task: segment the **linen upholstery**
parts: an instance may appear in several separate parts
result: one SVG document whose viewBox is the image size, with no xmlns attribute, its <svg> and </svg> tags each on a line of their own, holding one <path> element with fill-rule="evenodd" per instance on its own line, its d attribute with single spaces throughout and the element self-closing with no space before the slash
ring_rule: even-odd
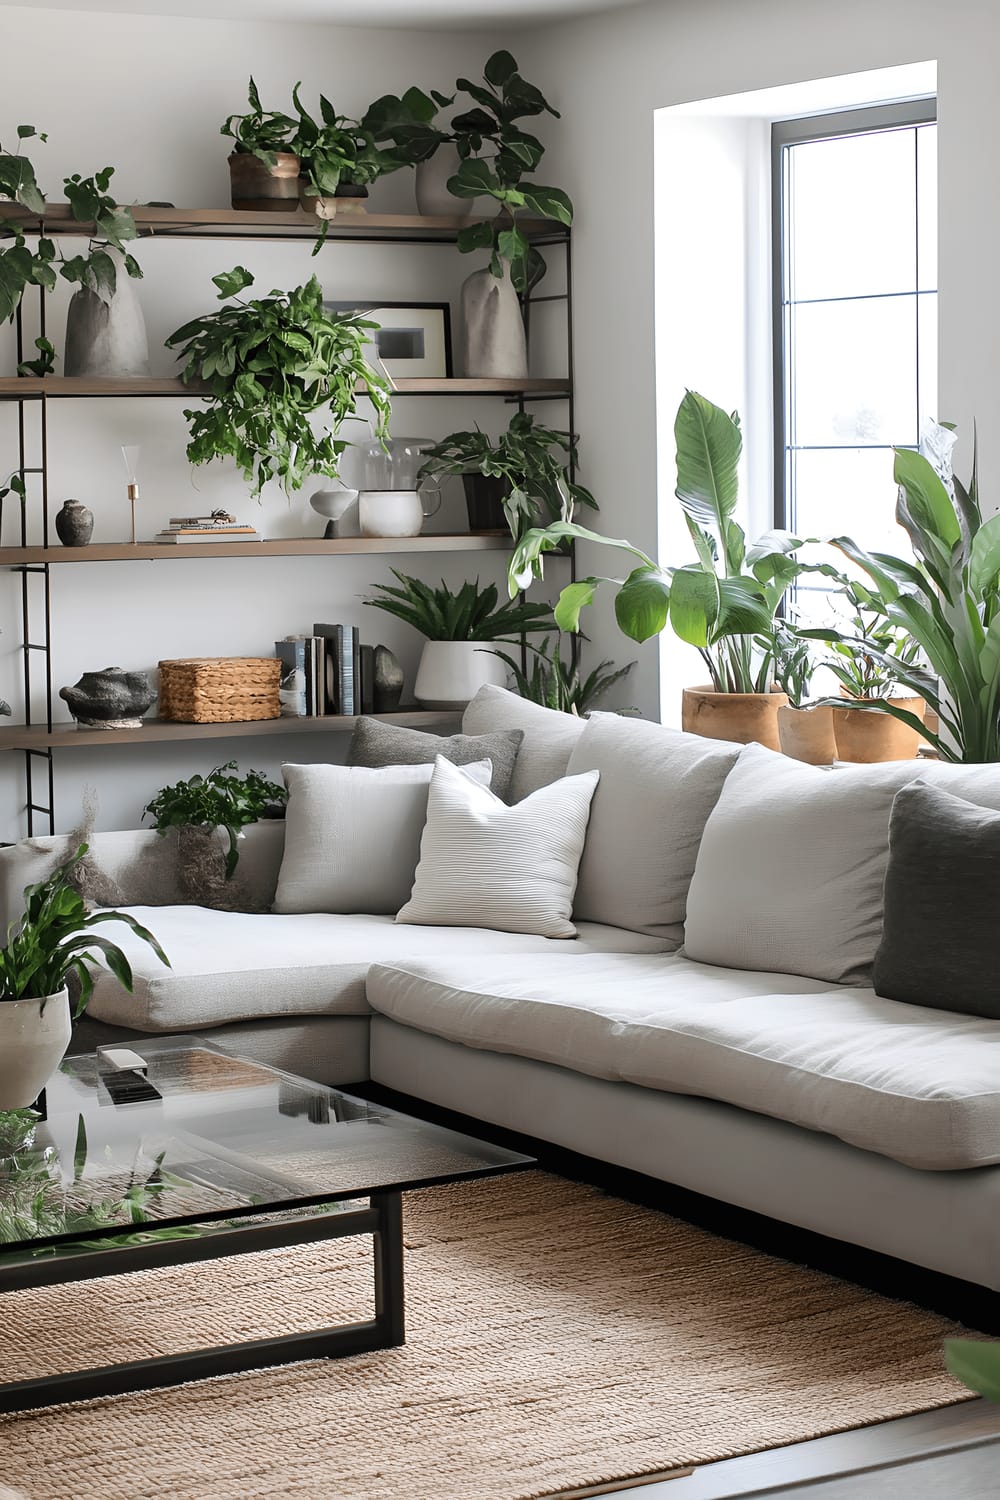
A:
<svg viewBox="0 0 1000 1500">
<path fill-rule="evenodd" d="M 652 722 L 603 713 L 591 714 L 569 757 L 567 775 L 595 768 L 601 777 L 594 795 L 573 910 L 575 917 L 603 922 L 664 937 L 676 948 L 682 941 L 687 895 L 704 826 L 742 747 L 677 731 Z"/>
<path fill-rule="evenodd" d="M 965 1169 L 1000 1162 L 1000 1022 L 911 1006 L 878 997 L 869 987 L 836 987 L 786 974 L 742 973 L 693 963 L 679 955 L 594 955 L 568 962 L 557 952 L 541 957 L 495 957 L 489 965 L 449 958 L 434 963 L 375 964 L 368 977 L 367 996 L 374 1010 L 394 1021 L 468 1047 L 526 1057 L 606 1080 L 721 1101 L 826 1134 L 918 1169 Z"/>
<path fill-rule="evenodd" d="M 363 716 L 357 720 L 351 739 L 347 760 L 347 765 L 375 768 L 401 764 L 432 764 L 438 754 L 454 764 L 462 766 L 489 758 L 493 767 L 491 789 L 504 800 L 509 800 L 510 787 L 519 748 L 524 738 L 523 730 L 507 730 L 476 736 L 462 735 L 441 736 Z"/>
<path fill-rule="evenodd" d="M 565 775 L 570 754 L 585 726 L 585 719 L 543 707 L 495 685 L 486 685 L 480 689 L 465 710 L 462 721 L 462 734 L 477 735 L 504 730 L 522 730 L 525 736 L 514 768 L 509 797 L 511 803 L 517 803 L 533 792 Z"/>
</svg>

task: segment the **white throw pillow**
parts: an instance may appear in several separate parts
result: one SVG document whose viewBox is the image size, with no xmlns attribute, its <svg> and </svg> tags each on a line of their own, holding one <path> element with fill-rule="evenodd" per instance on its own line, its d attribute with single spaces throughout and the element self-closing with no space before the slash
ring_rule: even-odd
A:
<svg viewBox="0 0 1000 1500">
<path fill-rule="evenodd" d="M 578 934 L 570 918 L 592 798 L 600 776 L 596 770 L 565 778 L 534 793 L 515 806 L 508 806 L 486 788 L 474 785 L 455 767 L 440 757 L 436 761 L 428 799 L 427 816 L 411 898 L 398 913 L 396 921 L 426 925 L 471 926 L 557 938 L 572 938 Z"/>
<path fill-rule="evenodd" d="M 584 730 L 586 721 L 579 717 L 546 708 L 500 687 L 488 685 L 481 688 L 465 709 L 462 721 L 462 734 L 475 735 L 507 730 L 522 730 L 524 737 L 514 767 L 508 800 L 517 803 L 540 788 L 554 782 L 565 775 L 571 752 Z"/>
<path fill-rule="evenodd" d="M 743 746 L 703 738 L 651 722 L 605 713 L 591 715 L 569 758 L 568 775 L 597 768 L 601 778 L 594 797 L 573 909 L 576 920 L 597 922 L 663 938 L 677 948 L 683 940 L 687 896 L 704 827 Z"/>
<path fill-rule="evenodd" d="M 284 765 L 282 769 L 289 794 L 285 823 L 285 846 L 272 910 L 284 914 L 305 912 L 395 914 L 409 896 L 420 851 L 420 841 L 426 816 L 428 791 L 434 769 L 433 764 L 395 766 L 377 769 L 328 765 Z M 488 786 L 492 769 L 490 760 L 465 765 L 458 774 L 471 785 Z"/>
</svg>

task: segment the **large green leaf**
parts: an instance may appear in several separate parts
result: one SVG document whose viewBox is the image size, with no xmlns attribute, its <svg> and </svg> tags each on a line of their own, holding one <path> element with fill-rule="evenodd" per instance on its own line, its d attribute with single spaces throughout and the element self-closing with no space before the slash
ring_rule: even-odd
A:
<svg viewBox="0 0 1000 1500">
<path fill-rule="evenodd" d="M 719 579 L 720 601 L 719 614 L 714 634 L 716 640 L 725 635 L 751 635 L 760 632 L 769 633 L 773 625 L 773 614 L 766 601 L 762 588 L 754 579 L 732 577 Z"/>
<path fill-rule="evenodd" d="M 698 393 L 688 390 L 681 402 L 675 420 L 677 475 L 676 494 L 686 514 L 718 540 L 728 574 L 738 573 L 744 560 L 735 556 L 728 525 L 735 511 L 738 498 L 738 466 L 742 445 L 739 423 Z"/>
<path fill-rule="evenodd" d="M 582 609 L 592 603 L 597 588 L 601 580 L 593 577 L 578 580 L 566 586 L 561 592 L 554 611 L 555 620 L 560 630 L 567 633 L 575 633 L 579 631 L 579 618 Z"/>
<path fill-rule="evenodd" d="M 971 592 L 979 599 L 997 588 L 1000 580 L 1000 514 L 987 520 L 973 537 L 969 551 L 968 568 L 968 581 Z"/>
<path fill-rule="evenodd" d="M 666 624 L 669 610 L 671 582 L 669 575 L 657 568 L 642 567 L 633 571 L 622 585 L 615 599 L 615 612 L 618 625 L 625 635 L 640 643 L 661 632 Z"/>
<path fill-rule="evenodd" d="M 897 518 L 909 534 L 915 550 L 935 571 L 946 570 L 953 550 L 962 540 L 961 528 L 955 508 L 942 481 L 931 464 L 923 455 L 907 449 L 895 449 L 893 476 L 900 489 L 900 496 L 897 506 Z"/>
<path fill-rule="evenodd" d="M 711 632 L 718 617 L 720 606 L 719 581 L 714 574 L 699 568 L 681 568 L 674 572 L 670 589 L 669 616 L 674 633 L 688 644 L 704 649 L 709 643 Z"/>
</svg>

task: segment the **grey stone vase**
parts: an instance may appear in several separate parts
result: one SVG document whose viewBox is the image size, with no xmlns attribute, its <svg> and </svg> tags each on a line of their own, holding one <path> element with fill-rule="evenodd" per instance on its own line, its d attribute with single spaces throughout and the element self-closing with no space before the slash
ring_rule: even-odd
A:
<svg viewBox="0 0 1000 1500">
<path fill-rule="evenodd" d="M 461 369 L 464 376 L 500 379 L 525 379 L 528 373 L 526 336 L 519 300 L 508 273 L 502 278 L 494 277 L 488 269 L 472 273 L 463 284 L 461 291 Z"/>
<path fill-rule="evenodd" d="M 383 645 L 377 645 L 374 650 L 374 698 L 373 705 L 375 713 L 391 713 L 398 707 L 402 694 L 404 683 L 404 673 L 398 660 L 390 650 Z"/>
<path fill-rule="evenodd" d="M 75 685 L 61 687 L 58 695 L 66 701 L 79 727 L 106 730 L 141 727 L 141 716 L 151 707 L 157 695 L 144 672 L 126 672 L 118 667 L 111 667 L 96 671 L 83 673 Z"/>
<path fill-rule="evenodd" d="M 64 368 L 66 376 L 114 377 L 146 376 L 150 373 L 147 335 L 142 308 L 133 280 L 124 269 L 124 256 L 114 248 L 108 248 L 106 252 L 116 265 L 116 287 L 108 300 L 86 288 L 79 289 L 70 300 L 67 316 Z"/>
<path fill-rule="evenodd" d="M 54 525 L 59 540 L 65 546 L 83 546 L 89 543 L 93 532 L 94 520 L 93 512 L 79 500 L 67 499 L 55 517 Z"/>
</svg>

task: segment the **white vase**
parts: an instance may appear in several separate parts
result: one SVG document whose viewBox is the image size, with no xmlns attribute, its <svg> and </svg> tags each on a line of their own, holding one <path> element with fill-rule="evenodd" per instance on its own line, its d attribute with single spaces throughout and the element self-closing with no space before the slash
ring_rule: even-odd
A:
<svg viewBox="0 0 1000 1500">
<path fill-rule="evenodd" d="M 500 379 L 526 379 L 528 372 L 526 337 L 520 304 L 508 270 L 502 278 L 496 277 L 487 269 L 472 273 L 463 284 L 461 291 L 461 336 L 460 357 L 464 376 Z"/>
<path fill-rule="evenodd" d="M 116 288 L 107 301 L 87 288 L 80 288 L 71 298 L 67 314 L 64 371 L 67 376 L 116 377 L 149 376 L 148 341 L 142 308 L 133 280 L 124 269 L 124 255 L 114 248 L 107 248 L 106 252 L 116 267 Z"/>
<path fill-rule="evenodd" d="M 414 698 L 426 707 L 441 709 L 463 709 L 483 685 L 506 686 L 507 667 L 486 642 L 427 641 L 423 647 L 414 688 Z"/>
<path fill-rule="evenodd" d="M 71 1036 L 71 1022 L 68 991 L 64 989 L 44 999 L 0 1000 L 0 1111 L 24 1108 L 33 1104 L 65 1055 Z"/>
<path fill-rule="evenodd" d="M 440 494 L 431 496 L 437 503 L 425 511 L 423 497 L 416 489 L 396 489 L 392 490 L 361 490 L 359 500 L 359 519 L 361 536 L 375 538 L 412 537 L 420 534 L 424 519 L 434 515 L 440 504 Z"/>
<path fill-rule="evenodd" d="M 455 198 L 448 190 L 447 181 L 459 171 L 460 160 L 456 146 L 447 142 L 440 145 L 432 157 L 417 164 L 415 171 L 414 191 L 418 213 L 424 216 L 445 216 L 466 220 L 472 217 L 476 200 Z"/>
</svg>

